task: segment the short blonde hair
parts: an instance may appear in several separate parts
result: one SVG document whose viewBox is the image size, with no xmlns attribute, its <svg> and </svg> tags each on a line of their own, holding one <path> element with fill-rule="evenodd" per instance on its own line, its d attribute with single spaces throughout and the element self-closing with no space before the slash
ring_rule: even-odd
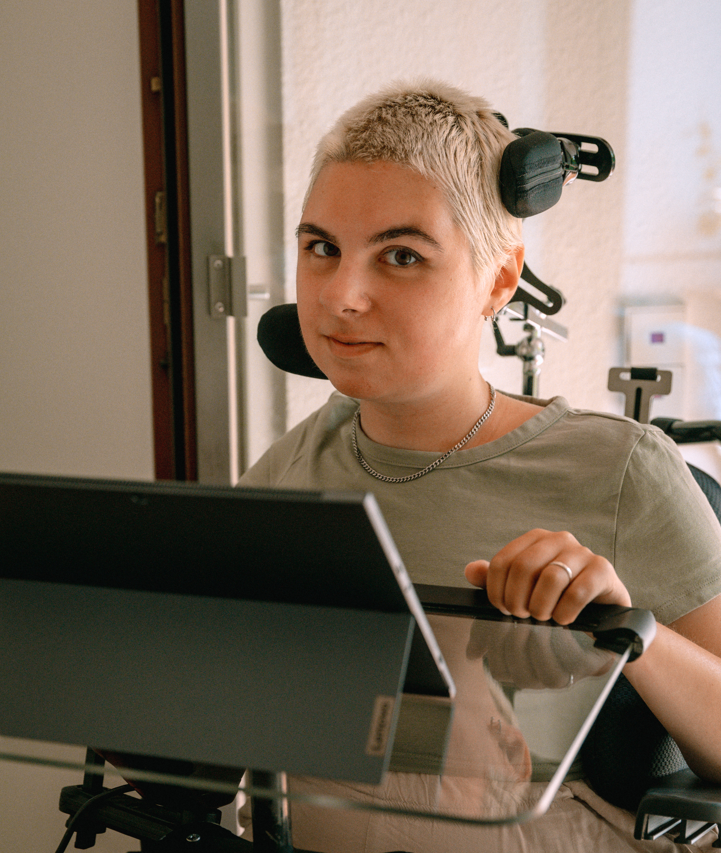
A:
<svg viewBox="0 0 721 853">
<path fill-rule="evenodd" d="M 485 100 L 438 81 L 422 80 L 414 83 L 397 83 L 363 100 L 343 114 L 318 144 L 304 207 L 321 169 L 332 163 L 388 161 L 411 168 L 438 185 L 446 197 L 455 221 L 469 240 L 473 261 L 479 274 L 495 274 L 521 244 L 521 223 L 506 211 L 500 198 L 499 175 L 502 152 L 515 137 L 497 118 Z"/>
</svg>

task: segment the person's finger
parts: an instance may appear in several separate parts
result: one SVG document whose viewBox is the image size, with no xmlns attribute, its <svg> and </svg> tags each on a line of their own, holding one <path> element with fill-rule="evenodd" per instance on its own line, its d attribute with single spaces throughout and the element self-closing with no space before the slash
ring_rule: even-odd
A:
<svg viewBox="0 0 721 853">
<path fill-rule="evenodd" d="M 489 563 L 487 560 L 477 560 L 471 562 L 465 567 L 464 572 L 466 579 L 473 585 L 481 588 L 485 588 L 487 573 L 488 573 Z"/>
<path fill-rule="evenodd" d="M 569 624 L 577 619 L 582 609 L 591 602 L 631 606 L 630 595 L 616 573 L 614 567 L 604 558 L 593 554 L 586 564 L 564 591 L 553 611 L 552 618 L 560 624 Z"/>
<path fill-rule="evenodd" d="M 491 559 L 487 579 L 487 589 L 490 600 L 495 606 L 520 618 L 526 618 L 531 615 L 530 602 L 535 588 L 541 575 L 551 562 L 564 556 L 579 554 L 576 562 L 580 563 L 591 552 L 581 546 L 569 532 L 554 532 L 538 529 L 517 538 Z M 556 585 L 556 598 L 551 602 L 545 602 L 548 612 L 552 611 L 563 589 L 559 581 Z"/>
</svg>

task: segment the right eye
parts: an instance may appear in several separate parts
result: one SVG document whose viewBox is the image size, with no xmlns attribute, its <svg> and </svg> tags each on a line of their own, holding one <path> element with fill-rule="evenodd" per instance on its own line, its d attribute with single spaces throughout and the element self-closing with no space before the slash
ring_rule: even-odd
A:
<svg viewBox="0 0 721 853">
<path fill-rule="evenodd" d="M 340 251 L 337 246 L 327 241 L 318 240 L 310 243 L 305 249 L 310 252 L 319 257 L 336 257 L 340 255 Z"/>
</svg>

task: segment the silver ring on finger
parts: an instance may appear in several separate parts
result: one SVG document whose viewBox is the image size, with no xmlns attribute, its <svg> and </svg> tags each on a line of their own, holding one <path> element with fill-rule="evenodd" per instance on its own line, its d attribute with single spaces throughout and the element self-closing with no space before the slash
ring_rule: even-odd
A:
<svg viewBox="0 0 721 853">
<path fill-rule="evenodd" d="M 552 566 L 557 566 L 563 569 L 567 573 L 569 578 L 570 583 L 573 579 L 573 574 L 572 570 L 569 566 L 562 562 L 558 561 L 553 561 L 548 564 Z"/>
</svg>

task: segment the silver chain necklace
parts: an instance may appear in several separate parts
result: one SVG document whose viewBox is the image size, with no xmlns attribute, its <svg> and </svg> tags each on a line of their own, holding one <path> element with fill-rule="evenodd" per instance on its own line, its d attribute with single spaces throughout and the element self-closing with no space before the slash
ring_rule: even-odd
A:
<svg viewBox="0 0 721 853">
<path fill-rule="evenodd" d="M 490 394 L 490 401 L 487 408 L 469 432 L 453 447 L 427 466 L 413 474 L 402 477 L 391 477 L 378 472 L 370 466 L 363 456 L 358 446 L 357 439 L 357 427 L 360 416 L 360 406 L 356 411 L 353 418 L 351 435 L 353 451 L 358 461 L 367 473 L 384 482 L 396 484 L 410 482 L 427 474 L 442 464 L 454 453 L 467 444 L 490 417 L 494 410 L 496 395 L 495 389 L 488 383 Z"/>
</svg>

